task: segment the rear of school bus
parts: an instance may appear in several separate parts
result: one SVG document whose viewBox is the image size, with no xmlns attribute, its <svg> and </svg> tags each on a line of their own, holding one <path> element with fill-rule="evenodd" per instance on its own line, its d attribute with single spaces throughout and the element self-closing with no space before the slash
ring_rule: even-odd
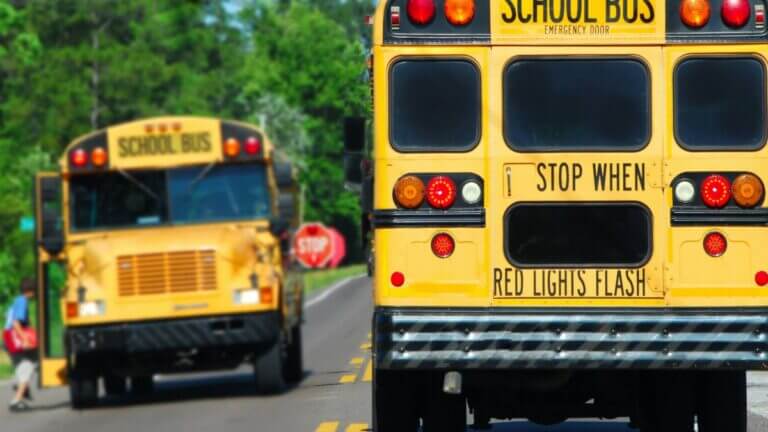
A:
<svg viewBox="0 0 768 432">
<path fill-rule="evenodd" d="M 763 183 L 768 177 L 766 141 L 766 64 L 768 52 L 764 1 L 760 0 L 389 0 L 380 2 L 375 19 L 373 74 L 375 126 L 373 219 L 376 246 L 374 423 L 376 432 L 405 431 L 464 431 L 467 404 L 479 427 L 493 419 L 524 418 L 546 425 L 578 417 L 627 417 L 643 431 L 691 431 L 696 417 L 699 431 L 746 431 L 745 371 L 766 369 L 768 322 L 768 209 L 765 205 Z"/>
<path fill-rule="evenodd" d="M 277 169 L 273 147 L 261 130 L 247 124 L 206 118 L 172 117 L 149 119 L 107 128 L 74 141 L 61 158 L 59 173 L 39 174 L 37 183 L 38 243 L 41 332 L 41 379 L 44 386 L 68 382 L 73 406 L 79 409 L 97 402 L 100 379 L 107 395 L 119 395 L 129 390 L 138 393 L 151 392 L 154 374 L 233 368 L 245 361 L 253 362 L 259 391 L 274 392 L 301 375 L 301 280 L 291 270 L 284 236 L 293 224 L 291 198 L 281 191 L 293 189 L 290 169 Z"/>
</svg>

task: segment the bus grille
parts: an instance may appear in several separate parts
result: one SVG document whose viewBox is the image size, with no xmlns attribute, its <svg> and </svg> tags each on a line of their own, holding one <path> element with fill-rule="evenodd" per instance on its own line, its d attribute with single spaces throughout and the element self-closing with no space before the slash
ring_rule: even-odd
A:
<svg viewBox="0 0 768 432">
<path fill-rule="evenodd" d="M 217 285 L 215 252 L 207 249 L 202 251 L 186 251 L 165 253 L 119 256 L 118 261 L 118 288 L 120 296 L 151 295 L 174 293 L 182 293 L 215 290 Z"/>
</svg>

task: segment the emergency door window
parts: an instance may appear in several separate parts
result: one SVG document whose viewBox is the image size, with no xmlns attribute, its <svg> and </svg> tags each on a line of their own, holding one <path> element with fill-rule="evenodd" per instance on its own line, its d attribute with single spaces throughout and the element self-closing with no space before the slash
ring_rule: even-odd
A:
<svg viewBox="0 0 768 432">
<path fill-rule="evenodd" d="M 504 73 L 504 115 L 503 122 L 505 139 L 510 147 L 519 151 L 636 151 L 641 149 L 649 142 L 651 130 L 650 99 L 650 82 L 649 71 L 645 64 L 634 58 L 524 58 L 511 60 Z"/>
</svg>

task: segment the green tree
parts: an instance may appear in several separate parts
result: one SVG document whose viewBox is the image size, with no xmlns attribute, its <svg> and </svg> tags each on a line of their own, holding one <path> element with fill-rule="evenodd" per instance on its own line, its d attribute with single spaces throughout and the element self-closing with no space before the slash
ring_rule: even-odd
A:
<svg viewBox="0 0 768 432">
<path fill-rule="evenodd" d="M 343 118 L 368 114 L 368 86 L 363 80 L 365 69 L 365 51 L 360 41 L 349 37 L 344 28 L 324 14 L 322 10 L 305 2 L 294 1 L 283 13 L 275 6 L 258 11 L 253 30 L 253 53 L 249 56 L 246 67 L 247 83 L 243 90 L 242 99 L 255 100 L 267 93 L 279 94 L 291 106 L 299 108 L 307 118 L 295 127 L 305 128 L 310 144 L 308 151 L 299 155 L 303 169 L 301 178 L 305 191 L 305 219 L 318 220 L 336 227 L 348 238 L 348 244 L 359 244 L 359 208 L 357 195 L 345 191 L 341 162 L 343 155 Z M 351 258 L 359 258 L 352 249 Z"/>
</svg>

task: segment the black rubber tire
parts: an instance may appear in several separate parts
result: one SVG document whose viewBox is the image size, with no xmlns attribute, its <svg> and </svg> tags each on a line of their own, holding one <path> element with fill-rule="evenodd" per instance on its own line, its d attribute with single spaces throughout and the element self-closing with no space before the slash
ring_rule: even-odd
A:
<svg viewBox="0 0 768 432">
<path fill-rule="evenodd" d="M 302 334 L 301 325 L 299 323 L 291 329 L 291 342 L 287 348 L 284 375 L 286 381 L 290 383 L 295 383 L 301 381 L 304 375 L 302 345 Z"/>
<path fill-rule="evenodd" d="M 254 360 L 254 372 L 256 388 L 259 393 L 267 395 L 273 395 L 283 393 L 286 387 L 285 372 L 284 368 L 285 360 L 283 350 L 282 336 L 267 351 L 256 356 Z"/>
<path fill-rule="evenodd" d="M 443 392 L 442 388 L 443 378 L 443 374 L 439 373 L 435 374 L 429 385 L 429 396 L 426 402 L 426 408 L 423 418 L 423 432 L 465 432 L 467 425 L 467 412 L 466 399 L 464 395 L 450 395 Z"/>
<path fill-rule="evenodd" d="M 384 371 L 374 369 L 373 374 L 372 398 L 373 404 L 373 432 L 416 432 L 419 428 L 419 414 L 414 396 L 413 385 L 407 374 L 401 371 Z"/>
<path fill-rule="evenodd" d="M 126 378 L 120 376 L 112 375 L 107 374 L 103 378 L 105 392 L 107 396 L 120 396 L 124 395 L 127 391 L 127 382 Z"/>
<path fill-rule="evenodd" d="M 698 396 L 698 418 L 699 432 L 747 432 L 747 384 L 746 371 L 714 371 L 712 372 L 704 373 L 699 381 Z"/>
<path fill-rule="evenodd" d="M 98 381 L 96 377 L 86 377 L 74 375 L 69 378 L 69 388 L 71 405 L 73 409 L 82 409 L 92 407 L 96 405 L 98 401 Z"/>
<path fill-rule="evenodd" d="M 145 396 L 153 393 L 154 389 L 154 383 L 153 378 L 150 374 L 150 376 L 137 376 L 131 377 L 131 392 L 136 395 Z"/>
</svg>

